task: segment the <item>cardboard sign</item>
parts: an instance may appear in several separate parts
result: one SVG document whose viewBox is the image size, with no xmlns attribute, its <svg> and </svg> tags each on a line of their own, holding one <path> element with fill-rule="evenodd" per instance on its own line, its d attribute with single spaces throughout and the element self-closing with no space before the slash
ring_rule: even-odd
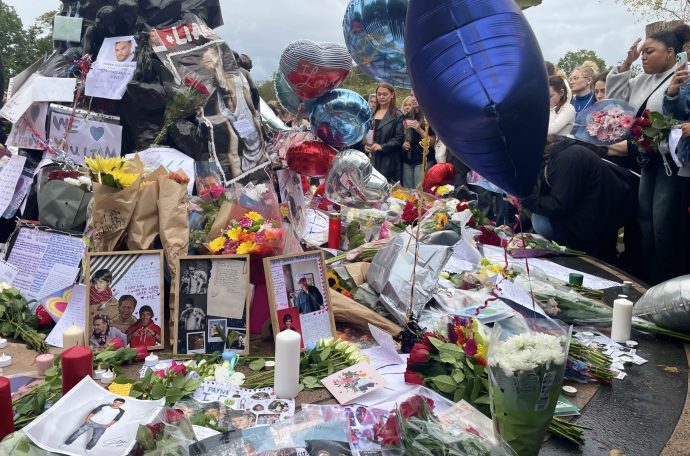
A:
<svg viewBox="0 0 690 456">
<path fill-rule="evenodd" d="M 18 122 L 14 124 L 6 143 L 7 145 L 26 149 L 41 149 L 41 144 L 34 135 L 33 130 L 35 130 L 41 137 L 44 141 L 46 138 L 46 129 L 45 124 L 48 108 L 48 103 L 34 103 L 19 120 Z"/>
<path fill-rule="evenodd" d="M 67 137 L 66 154 L 76 162 L 82 164 L 85 157 L 91 157 L 97 154 L 102 156 L 117 157 L 121 156 L 122 127 L 115 124 L 89 119 L 77 114 Z M 49 138 L 63 139 L 71 116 L 53 111 L 50 118 Z"/>
</svg>

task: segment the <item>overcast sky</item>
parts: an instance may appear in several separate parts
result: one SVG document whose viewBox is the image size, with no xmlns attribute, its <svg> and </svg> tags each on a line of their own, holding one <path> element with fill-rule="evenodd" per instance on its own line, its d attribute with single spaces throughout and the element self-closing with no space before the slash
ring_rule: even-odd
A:
<svg viewBox="0 0 690 456">
<path fill-rule="evenodd" d="M 225 25 L 217 30 L 220 36 L 225 39 L 234 50 L 251 56 L 255 67 L 252 72 L 256 80 L 268 78 L 277 67 L 282 50 L 292 41 L 303 38 L 319 41 L 343 41 L 341 24 L 348 0 L 221 0 Z M 525 14 L 540 43 L 545 59 L 555 62 L 567 52 L 582 49 L 593 50 L 611 66 L 623 59 L 628 48 L 635 38 L 644 34 L 644 24 L 628 13 L 624 7 L 609 0 L 544 0 L 541 5 L 526 10 Z M 29 24 L 42 13 L 58 6 L 59 2 L 51 0 L 1 0 L 15 7 L 25 24 Z"/>
</svg>

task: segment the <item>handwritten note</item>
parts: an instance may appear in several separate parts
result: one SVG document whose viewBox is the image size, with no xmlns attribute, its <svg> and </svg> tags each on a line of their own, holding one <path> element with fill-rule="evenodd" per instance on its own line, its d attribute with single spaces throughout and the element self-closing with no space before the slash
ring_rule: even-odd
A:
<svg viewBox="0 0 690 456">
<path fill-rule="evenodd" d="M 63 344 L 62 337 L 64 331 L 71 326 L 77 326 L 81 328 L 86 328 L 86 286 L 82 284 L 78 284 L 73 287 L 71 295 L 64 313 L 46 339 L 46 341 L 49 345 L 62 348 Z M 87 333 L 86 337 L 88 340 L 89 336 Z"/>
<path fill-rule="evenodd" d="M 86 83 L 85 92 L 86 96 L 91 96 L 101 98 L 116 100 L 120 100 L 126 91 L 127 85 L 131 80 L 136 69 L 136 62 L 101 62 L 97 61 L 86 77 Z"/>
<path fill-rule="evenodd" d="M 66 288 L 74 283 L 79 272 L 79 268 L 73 266 L 61 264 L 55 264 L 46 277 L 46 278 L 36 296 L 42 298 Z"/>
<path fill-rule="evenodd" d="M 0 283 L 12 283 L 17 275 L 19 271 L 16 267 L 8 263 L 3 260 L 0 260 Z"/>
<path fill-rule="evenodd" d="M 275 263 L 271 262 L 271 280 L 274 293 L 274 298 L 276 309 L 279 310 L 289 307 L 289 303 L 286 288 L 286 283 L 283 271 L 283 267 L 281 263 Z"/>
<path fill-rule="evenodd" d="M 365 354 L 369 356 L 370 362 L 376 369 L 379 369 L 386 366 L 405 363 L 404 361 L 397 352 L 396 346 L 392 336 L 379 328 L 371 324 L 368 324 L 370 333 L 379 345 L 380 346 L 365 350 Z"/>
<path fill-rule="evenodd" d="M 0 213 L 4 213 L 9 206 L 15 193 L 16 187 L 25 165 L 26 157 L 18 155 L 12 155 L 10 158 L 4 157 L 2 161 L 2 170 L 0 170 Z"/>
<path fill-rule="evenodd" d="M 122 127 L 119 125 L 89 118 L 78 113 L 72 122 L 67 139 L 66 154 L 77 163 L 82 164 L 85 157 L 91 157 L 97 154 L 102 156 L 113 157 L 121 155 Z M 52 111 L 50 119 L 49 138 L 63 138 L 70 123 L 70 115 Z"/>
<path fill-rule="evenodd" d="M 223 382 L 211 381 L 204 381 L 195 391 L 193 395 L 194 399 L 201 402 L 209 402 L 221 400 L 225 398 L 233 396 L 235 393 L 240 391 L 240 388 L 232 384 Z"/>
<path fill-rule="evenodd" d="M 305 346 L 312 342 L 317 342 L 320 338 L 334 337 L 330 323 L 330 318 L 327 310 L 319 311 L 300 315 L 300 321 L 303 339 Z"/>
<path fill-rule="evenodd" d="M 36 229 L 28 227 L 21 227 L 9 254 L 8 262 L 18 268 L 19 273 L 11 284 L 21 291 L 26 298 L 39 298 L 38 294 L 42 288 L 51 270 L 58 264 L 74 268 L 78 268 L 82 260 L 85 246 L 81 237 L 73 236 L 67 234 Z"/>
<path fill-rule="evenodd" d="M 8 136 L 6 144 L 10 146 L 14 146 L 20 148 L 35 149 L 39 149 L 41 144 L 35 136 L 34 131 L 40 135 L 44 141 L 46 138 L 46 120 L 48 108 L 48 103 L 33 103 L 30 107 L 20 119 L 13 126 L 9 136 Z"/>
<path fill-rule="evenodd" d="M 244 313 L 246 307 L 246 303 L 248 264 L 243 260 L 219 259 L 212 261 L 211 276 L 209 281 L 207 299 L 207 311 L 209 315 L 234 319 L 241 319 Z"/>
</svg>

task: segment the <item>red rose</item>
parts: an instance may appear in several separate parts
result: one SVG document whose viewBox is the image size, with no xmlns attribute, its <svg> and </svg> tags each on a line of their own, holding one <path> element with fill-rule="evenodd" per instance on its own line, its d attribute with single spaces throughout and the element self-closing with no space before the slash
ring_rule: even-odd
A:
<svg viewBox="0 0 690 456">
<path fill-rule="evenodd" d="M 166 408 L 165 411 L 165 421 L 170 424 L 176 424 L 184 420 L 185 416 L 182 410 L 178 409 Z"/>
<path fill-rule="evenodd" d="M 196 90 L 199 94 L 208 96 L 209 92 L 206 86 L 201 82 L 191 77 L 187 77 L 183 79 L 183 84 L 187 87 L 191 89 Z"/>
<path fill-rule="evenodd" d="M 404 374 L 404 381 L 407 383 L 421 385 L 425 384 L 424 383 L 424 377 L 419 374 L 416 372 L 408 370 L 406 370 Z"/>
<path fill-rule="evenodd" d="M 168 368 L 168 372 L 172 372 L 176 375 L 185 375 L 186 373 L 186 367 L 185 365 L 180 363 L 180 364 L 176 363 L 173 359 L 172 365 Z"/>
<path fill-rule="evenodd" d="M 39 320 L 38 325 L 39 328 L 44 328 L 49 327 L 54 325 L 54 321 L 50 315 L 42 305 L 38 305 L 35 311 L 35 313 Z"/>
<path fill-rule="evenodd" d="M 123 341 L 119 338 L 114 338 L 110 340 L 109 339 L 108 344 L 112 346 L 113 349 L 117 350 L 121 348 L 124 348 L 125 345 Z"/>
<path fill-rule="evenodd" d="M 430 353 L 426 345 L 418 343 L 413 346 L 411 351 L 408 360 L 413 363 L 425 363 L 429 361 L 430 357 Z"/>
<path fill-rule="evenodd" d="M 466 343 L 464 349 L 465 347 L 465 354 L 469 357 L 473 357 L 477 352 L 477 345 L 475 339 L 469 339 Z"/>
<path fill-rule="evenodd" d="M 423 339 L 423 343 L 427 348 L 430 352 L 434 353 L 437 351 L 436 350 L 430 339 L 432 338 L 441 340 L 440 339 L 438 335 L 432 332 L 426 332 L 424 335 Z"/>
<path fill-rule="evenodd" d="M 161 432 L 163 431 L 164 427 L 164 423 L 160 422 L 159 423 L 151 424 L 147 425 L 152 434 L 154 439 L 156 439 Z"/>
<path fill-rule="evenodd" d="M 419 417 L 426 413 L 427 410 L 432 411 L 434 407 L 434 401 L 424 396 L 416 395 L 409 398 L 400 405 L 399 409 L 404 419 L 408 419 L 412 417 Z"/>
<path fill-rule="evenodd" d="M 630 131 L 631 133 L 635 138 L 639 137 L 643 134 L 642 127 L 636 124 L 634 127 L 632 127 Z"/>
<path fill-rule="evenodd" d="M 165 371 L 162 370 L 158 370 L 153 372 L 153 375 L 156 375 L 161 378 L 165 378 L 166 374 Z"/>
<path fill-rule="evenodd" d="M 380 422 L 375 425 L 374 428 L 375 437 L 377 441 L 386 446 L 398 446 L 401 440 L 395 414 L 391 414 L 385 422 Z"/>
<path fill-rule="evenodd" d="M 148 355 L 148 351 L 146 347 L 147 346 L 138 346 L 136 349 L 137 353 L 136 358 L 137 361 L 144 361 L 145 359 Z"/>
<path fill-rule="evenodd" d="M 652 126 L 650 125 L 652 125 L 650 120 L 646 118 L 641 118 L 637 123 L 637 125 L 643 128 L 647 128 Z"/>
<path fill-rule="evenodd" d="M 464 201 L 462 201 L 456 205 L 456 210 L 457 212 L 461 212 L 465 210 L 470 209 L 469 203 L 468 202 L 463 200 Z"/>
<path fill-rule="evenodd" d="M 484 245 L 501 246 L 501 238 L 497 235 L 495 231 L 485 226 L 482 226 L 478 228 L 482 233 L 477 239 L 480 243 Z"/>
</svg>

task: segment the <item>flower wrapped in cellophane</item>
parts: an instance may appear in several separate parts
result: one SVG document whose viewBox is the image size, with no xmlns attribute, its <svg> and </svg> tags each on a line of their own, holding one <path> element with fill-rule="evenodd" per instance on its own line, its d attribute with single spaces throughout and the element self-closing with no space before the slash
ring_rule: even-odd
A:
<svg viewBox="0 0 690 456">
<path fill-rule="evenodd" d="M 565 330 L 550 319 L 527 319 L 517 316 L 496 323 L 492 333 L 488 359 L 489 365 L 489 388 L 494 429 L 499 437 L 521 456 L 537 455 L 552 419 L 563 381 L 570 338 L 570 328 Z"/>
<path fill-rule="evenodd" d="M 594 104 L 578 114 L 573 129 L 573 134 L 575 138 L 591 144 L 602 146 L 607 146 L 612 145 L 625 139 L 635 122 L 635 110 L 625 102 L 620 100 L 606 100 Z"/>
</svg>

